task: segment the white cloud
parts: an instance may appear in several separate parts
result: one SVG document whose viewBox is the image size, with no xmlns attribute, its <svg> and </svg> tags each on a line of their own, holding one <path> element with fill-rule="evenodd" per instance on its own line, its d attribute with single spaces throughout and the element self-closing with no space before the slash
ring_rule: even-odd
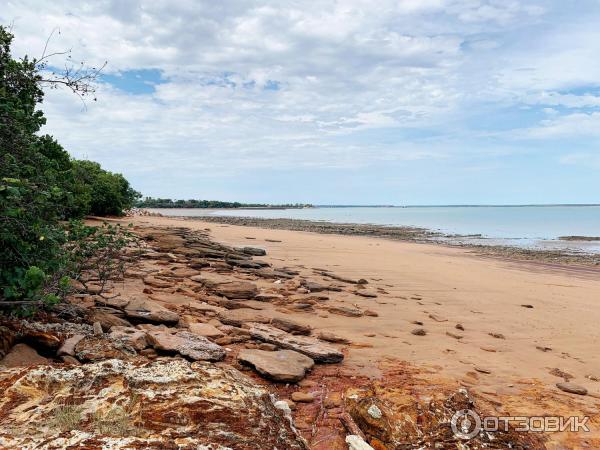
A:
<svg viewBox="0 0 600 450">
<path fill-rule="evenodd" d="M 493 108 L 518 110 L 523 104 L 547 108 L 545 120 L 520 135 L 541 140 L 580 134 L 598 136 L 598 113 L 586 111 L 564 114 L 560 108 L 600 108 L 600 97 L 593 92 L 569 93 L 568 89 L 600 80 L 598 11 L 572 11 L 559 1 L 475 0 L 392 0 L 304 1 L 257 2 L 241 0 L 224 2 L 179 0 L 130 1 L 110 0 L 89 2 L 10 0 L 0 10 L 0 23 L 14 22 L 15 54 L 41 54 L 47 36 L 58 27 L 62 33 L 51 41 L 51 51 L 72 47 L 74 55 L 95 65 L 109 59 L 108 74 L 143 69 L 159 69 L 164 78 L 153 93 L 133 95 L 102 84 L 97 99 L 83 112 L 78 99 L 64 92 L 50 91 L 43 107 L 48 117 L 47 131 L 54 134 L 71 153 L 96 159 L 114 170 L 147 174 L 146 183 L 151 184 L 151 175 L 170 173 L 176 179 L 176 170 L 241 173 L 252 168 L 337 167 L 363 167 L 382 161 L 446 158 L 459 152 L 458 136 L 471 144 L 487 134 L 501 140 L 504 131 L 470 130 L 469 119 L 496 113 Z M 487 150 L 462 145 L 464 154 Z M 435 146 L 424 138 L 437 135 Z"/>
<path fill-rule="evenodd" d="M 558 138 L 573 137 L 600 137 L 600 112 L 594 112 L 592 113 L 575 113 L 558 117 L 551 119 L 543 120 L 538 126 L 527 129 L 523 136 L 538 139 Z"/>
</svg>

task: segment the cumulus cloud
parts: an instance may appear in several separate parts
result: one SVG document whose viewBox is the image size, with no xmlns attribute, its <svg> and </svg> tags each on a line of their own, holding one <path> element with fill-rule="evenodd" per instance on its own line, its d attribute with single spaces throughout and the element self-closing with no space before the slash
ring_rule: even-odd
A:
<svg viewBox="0 0 600 450">
<path fill-rule="evenodd" d="M 444 160 L 473 154 L 475 149 L 486 152 L 481 136 L 493 134 L 509 143 L 511 134 L 538 141 L 575 133 L 594 134 L 598 113 L 581 108 L 600 108 L 598 91 L 573 89 L 593 85 L 600 75 L 597 23 L 598 9 L 592 1 L 576 12 L 557 1 L 479 0 L 381 0 L 375 5 L 367 0 L 258 2 L 245 0 L 231 1 L 106 0 L 85 2 L 7 1 L 0 12 L 0 22 L 14 25 L 16 54 L 40 54 L 48 36 L 55 28 L 61 31 L 50 43 L 52 51 L 71 47 L 75 56 L 96 65 L 107 59 L 106 77 L 98 88 L 98 102 L 89 102 L 85 111 L 78 99 L 59 91 L 49 91 L 44 107 L 49 122 L 46 131 L 54 134 L 74 155 L 99 160 L 110 168 L 132 175 L 146 193 L 161 194 L 153 179 L 169 176 L 174 183 L 189 174 L 203 172 L 210 176 L 241 174 L 249 170 L 364 168 L 393 161 Z M 518 122 L 511 131 L 493 119 L 497 109 L 519 111 L 523 105 L 548 110 L 526 133 Z M 473 118 L 486 116 L 489 130 L 473 127 Z M 137 76 L 146 88 L 138 91 L 130 85 Z M 187 183 L 201 182 L 189 175 Z"/>
</svg>

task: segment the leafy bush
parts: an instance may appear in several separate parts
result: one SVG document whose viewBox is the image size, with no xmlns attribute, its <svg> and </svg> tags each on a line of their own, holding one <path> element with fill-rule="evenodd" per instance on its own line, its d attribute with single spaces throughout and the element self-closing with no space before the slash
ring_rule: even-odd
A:
<svg viewBox="0 0 600 450">
<path fill-rule="evenodd" d="M 77 278 L 78 271 L 83 270 L 82 255 L 97 253 L 102 245 L 112 245 L 115 251 L 131 242 L 126 234 L 113 227 L 90 228 L 79 222 L 65 222 L 90 213 L 101 215 L 109 214 L 120 215 L 124 208 L 129 208 L 138 194 L 133 190 L 123 176 L 105 171 L 96 163 L 85 161 L 73 161 L 60 144 L 50 136 L 37 134 L 46 122 L 42 112 L 36 108 L 43 99 L 38 61 L 26 58 L 14 60 L 9 52 L 13 36 L 0 26 L 0 289 L 0 301 L 56 303 L 68 288 L 69 278 Z"/>
<path fill-rule="evenodd" d="M 72 160 L 73 171 L 76 183 L 80 186 L 81 194 L 85 196 L 87 201 L 87 213 L 90 214 L 103 216 L 108 215 L 122 215 L 123 211 L 131 208 L 139 195 L 130 185 L 128 181 L 120 174 L 116 174 L 102 169 L 99 163 L 91 161 L 86 161 Z"/>
</svg>

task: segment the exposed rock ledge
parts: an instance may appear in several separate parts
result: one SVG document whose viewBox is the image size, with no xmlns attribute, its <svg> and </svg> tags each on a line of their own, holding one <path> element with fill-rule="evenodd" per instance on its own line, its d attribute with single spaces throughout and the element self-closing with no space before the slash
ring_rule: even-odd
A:
<svg viewBox="0 0 600 450">
<path fill-rule="evenodd" d="M 21 449 L 107 448 L 148 449 L 292 449 L 304 450 L 308 448 L 296 432 L 282 410 L 276 408 L 269 393 L 234 368 L 207 363 L 168 358 L 144 364 L 115 360 L 69 368 L 44 365 L 3 370 L 0 374 L 0 448 Z"/>
</svg>

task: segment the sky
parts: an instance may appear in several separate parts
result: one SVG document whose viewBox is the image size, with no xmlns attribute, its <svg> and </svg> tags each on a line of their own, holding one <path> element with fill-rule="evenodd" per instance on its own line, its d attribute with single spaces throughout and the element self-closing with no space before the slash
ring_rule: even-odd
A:
<svg viewBox="0 0 600 450">
<path fill-rule="evenodd" d="M 0 24 L 13 26 L 15 56 L 40 56 L 49 36 L 48 52 L 71 49 L 72 60 L 98 66 L 108 61 L 97 83 L 96 101 L 81 99 L 62 89 L 48 90 L 43 106 L 48 122 L 43 131 L 55 136 L 74 157 L 95 160 L 111 171 L 123 173 L 137 190 L 151 197 L 215 199 L 247 202 L 335 204 L 481 204 L 600 203 L 600 0 L 377 0 L 320 1 L 302 0 L 253 1 L 249 0 L 56 1 L 2 1 Z M 65 67 L 64 55 L 51 60 L 53 67 Z"/>
</svg>

